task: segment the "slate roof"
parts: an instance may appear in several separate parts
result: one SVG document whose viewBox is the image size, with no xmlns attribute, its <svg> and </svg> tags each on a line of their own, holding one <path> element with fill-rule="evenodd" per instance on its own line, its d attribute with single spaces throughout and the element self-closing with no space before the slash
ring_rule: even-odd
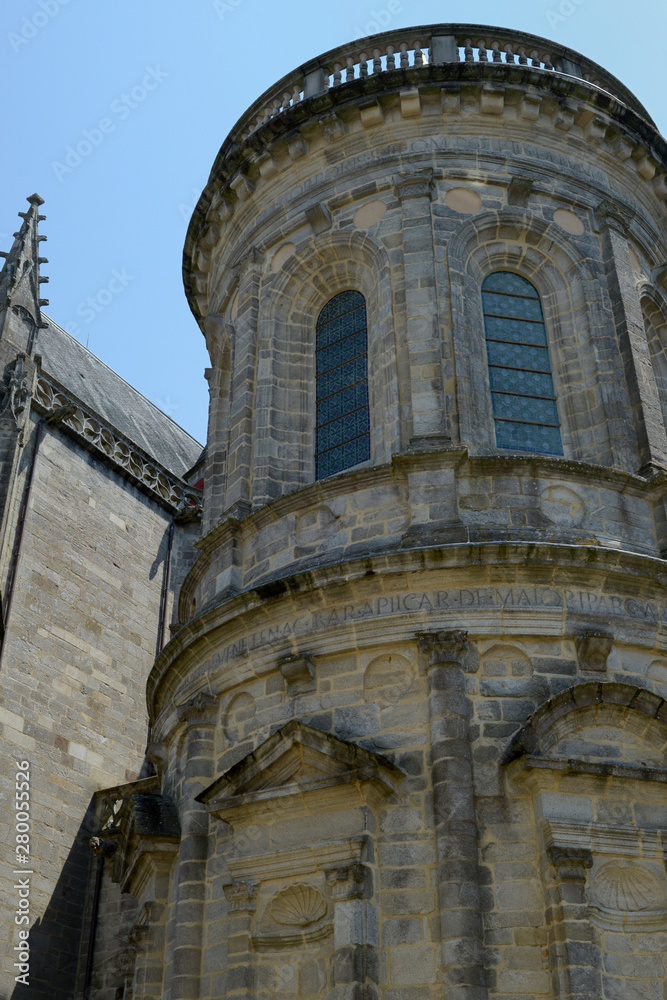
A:
<svg viewBox="0 0 667 1000">
<path fill-rule="evenodd" d="M 202 454 L 203 446 L 174 421 L 60 326 L 42 313 L 42 318 L 49 325 L 39 331 L 36 353 L 42 356 L 42 369 L 80 401 L 84 407 L 169 471 L 181 478 L 196 464 Z"/>
</svg>

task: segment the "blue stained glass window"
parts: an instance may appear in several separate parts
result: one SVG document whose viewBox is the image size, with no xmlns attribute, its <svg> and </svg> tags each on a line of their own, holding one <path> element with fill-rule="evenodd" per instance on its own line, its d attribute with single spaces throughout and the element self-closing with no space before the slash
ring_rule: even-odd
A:
<svg viewBox="0 0 667 1000">
<path fill-rule="evenodd" d="M 539 293 L 528 280 L 512 272 L 496 272 L 485 279 L 482 288 L 482 297 L 492 400 L 497 444 L 498 448 L 563 455 L 562 445 L 545 328 Z"/>
<path fill-rule="evenodd" d="M 316 388 L 317 406 L 316 429 L 316 479 L 321 479 L 370 459 L 370 425 L 369 418 L 367 356 L 367 322 L 365 300 L 361 293 L 351 290 L 337 294 L 324 307 L 318 317 L 316 329 Z"/>
</svg>

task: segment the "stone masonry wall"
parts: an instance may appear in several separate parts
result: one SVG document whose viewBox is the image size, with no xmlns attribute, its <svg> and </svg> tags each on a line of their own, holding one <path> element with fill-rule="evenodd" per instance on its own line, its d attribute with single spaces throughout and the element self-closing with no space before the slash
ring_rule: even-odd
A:
<svg viewBox="0 0 667 1000">
<path fill-rule="evenodd" d="M 80 923 L 86 894 L 92 817 L 87 811 L 94 791 L 138 777 L 143 765 L 146 739 L 145 679 L 155 657 L 169 515 L 60 432 L 47 429 L 40 444 L 2 667 L 2 811 L 0 817 L 3 869 L 1 873 L 3 974 L 0 996 L 70 1000 L 78 956 Z M 15 891 L 13 887 L 13 785 L 16 760 L 29 760 L 31 776 L 31 921 L 36 921 L 31 936 L 31 986 L 14 990 L 13 958 Z"/>
</svg>

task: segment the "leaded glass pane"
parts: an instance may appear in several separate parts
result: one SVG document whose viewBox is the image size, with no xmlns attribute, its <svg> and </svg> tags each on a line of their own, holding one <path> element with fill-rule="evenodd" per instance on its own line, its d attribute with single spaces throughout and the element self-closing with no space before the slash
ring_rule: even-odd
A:
<svg viewBox="0 0 667 1000">
<path fill-rule="evenodd" d="M 489 369 L 491 389 L 495 391 L 501 391 L 520 394 L 548 397 L 553 397 L 553 384 L 550 374 L 543 374 L 503 368 L 492 367 Z"/>
<path fill-rule="evenodd" d="M 484 282 L 483 287 L 484 291 L 491 291 L 502 292 L 514 295 L 524 296 L 539 300 L 539 294 L 533 285 L 525 278 L 515 273 L 511 272 L 500 271 L 492 274 L 487 277 Z"/>
<path fill-rule="evenodd" d="M 363 437 L 346 443 L 339 447 L 317 456 L 316 471 L 316 478 L 321 479 L 370 459 L 370 439 L 368 435 L 364 435 Z"/>
<path fill-rule="evenodd" d="M 547 347 L 543 348 L 493 341 L 487 341 L 488 359 L 490 365 L 497 365 L 509 368 L 524 368 L 532 371 L 549 372 L 550 367 Z"/>
<path fill-rule="evenodd" d="M 367 330 L 365 300 L 359 292 L 349 291 L 335 295 L 319 314 L 316 333 L 316 383 L 317 405 L 316 436 L 316 479 L 334 474 L 370 458 L 370 444 L 367 369 Z"/>
<path fill-rule="evenodd" d="M 319 428 L 317 434 L 317 453 L 327 451 L 342 444 L 347 441 L 368 433 L 369 429 L 369 421 L 368 408 L 364 407 L 352 413 L 348 413 L 345 418 L 333 421 Z"/>
<path fill-rule="evenodd" d="M 321 331 L 318 335 L 318 350 L 325 348 L 344 337 L 366 328 L 366 308 L 362 306 L 332 319 L 321 325 Z"/>
<path fill-rule="evenodd" d="M 538 292 L 526 279 L 511 272 L 498 272 L 487 277 L 483 285 L 482 294 L 493 410 L 497 447 L 515 450 L 540 452 L 547 454 L 563 454 L 543 315 Z"/>
<path fill-rule="evenodd" d="M 487 339 L 493 339 L 546 346 L 546 334 L 544 324 L 540 322 L 531 322 L 523 320 L 491 316 L 487 315 L 485 320 L 486 324 Z"/>
<path fill-rule="evenodd" d="M 316 369 L 318 375 L 343 364 L 350 359 L 366 354 L 366 328 L 359 332 L 340 340 L 317 352 L 316 359 Z"/>
<path fill-rule="evenodd" d="M 365 380 L 340 392 L 321 400 L 317 409 L 317 424 L 320 426 L 334 419 L 342 417 L 345 413 L 350 412 L 368 404 L 368 392 Z"/>
<path fill-rule="evenodd" d="M 532 299 L 484 291 L 483 298 L 484 314 L 491 314 L 503 317 L 511 317 L 539 321 L 543 320 L 541 305 L 539 299 Z"/>
<path fill-rule="evenodd" d="M 367 362 L 365 354 L 330 370 L 323 374 L 317 379 L 318 399 L 322 399 L 334 393 L 339 392 L 355 383 L 367 378 Z"/>
<path fill-rule="evenodd" d="M 559 428 L 534 424 L 515 423 L 499 420 L 496 424 L 496 436 L 498 448 L 562 455 L 562 446 Z"/>
<path fill-rule="evenodd" d="M 558 418 L 555 400 L 546 400 L 538 397 L 518 395 L 510 395 L 492 392 L 493 412 L 495 418 L 513 419 L 523 421 L 554 424 L 558 426 Z"/>
</svg>

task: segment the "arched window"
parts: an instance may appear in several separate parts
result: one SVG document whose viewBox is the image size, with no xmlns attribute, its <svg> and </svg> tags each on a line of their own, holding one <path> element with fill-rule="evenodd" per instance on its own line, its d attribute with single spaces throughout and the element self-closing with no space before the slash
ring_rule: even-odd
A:
<svg viewBox="0 0 667 1000">
<path fill-rule="evenodd" d="M 370 439 L 367 362 L 367 324 L 365 300 L 361 293 L 351 290 L 336 294 L 324 307 L 318 317 L 316 331 L 316 479 L 321 479 L 351 467 L 370 458 Z"/>
<path fill-rule="evenodd" d="M 496 441 L 498 448 L 563 455 L 557 408 L 554 393 L 545 327 L 539 294 L 530 282 L 515 273 L 500 271 L 487 276 L 482 287 L 483 308 Z"/>
</svg>

